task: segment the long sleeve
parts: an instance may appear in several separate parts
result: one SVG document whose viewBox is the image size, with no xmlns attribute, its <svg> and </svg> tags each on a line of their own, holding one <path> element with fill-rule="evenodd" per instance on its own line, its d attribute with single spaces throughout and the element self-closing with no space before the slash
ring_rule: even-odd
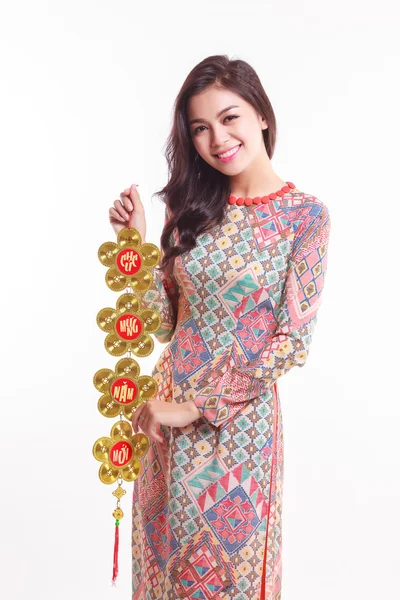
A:
<svg viewBox="0 0 400 600">
<path fill-rule="evenodd" d="M 313 205 L 296 231 L 288 266 L 284 287 L 280 300 L 273 309 L 276 326 L 266 340 L 256 358 L 250 362 L 244 361 L 237 344 L 233 343 L 231 355 L 225 366 L 213 381 L 200 390 L 193 400 L 205 418 L 217 427 L 229 420 L 253 398 L 265 393 L 277 380 L 295 366 L 303 367 L 308 356 L 319 309 L 326 275 L 330 226 L 330 216 L 327 208 L 323 203 Z"/>
<path fill-rule="evenodd" d="M 160 343 L 168 343 L 173 336 L 177 322 L 178 302 L 179 296 L 179 287 L 176 280 L 173 275 L 160 271 L 155 267 L 152 271 L 153 277 L 153 281 L 150 288 L 142 297 L 142 308 L 151 308 L 156 310 L 160 313 L 162 321 L 160 329 L 154 334 Z M 165 209 L 165 215 L 164 224 L 168 218 L 167 207 Z"/>
</svg>

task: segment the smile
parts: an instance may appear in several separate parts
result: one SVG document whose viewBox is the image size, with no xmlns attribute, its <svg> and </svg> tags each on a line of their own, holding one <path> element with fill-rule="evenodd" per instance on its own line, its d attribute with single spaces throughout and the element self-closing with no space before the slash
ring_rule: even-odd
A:
<svg viewBox="0 0 400 600">
<path fill-rule="evenodd" d="M 238 152 L 241 146 L 241 144 L 240 144 L 232 148 L 228 151 L 221 154 L 218 154 L 217 157 L 224 162 L 232 159 Z"/>
</svg>

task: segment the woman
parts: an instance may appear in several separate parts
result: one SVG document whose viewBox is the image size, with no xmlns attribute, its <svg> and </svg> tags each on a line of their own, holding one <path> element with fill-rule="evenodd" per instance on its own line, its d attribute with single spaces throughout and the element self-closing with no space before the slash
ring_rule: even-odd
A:
<svg viewBox="0 0 400 600">
<path fill-rule="evenodd" d="M 133 600 L 184 599 L 252 600 L 281 598 L 283 431 L 277 380 L 294 366 L 304 366 L 309 350 L 326 273 L 330 221 L 327 207 L 319 200 L 278 177 L 271 164 L 276 138 L 276 124 L 273 109 L 255 71 L 243 60 L 229 60 L 227 56 L 210 56 L 191 70 L 177 98 L 167 154 L 170 177 L 162 191 L 165 201 L 165 222 L 160 242 L 163 257 L 150 289 L 143 297 L 142 305 L 158 309 L 163 319 L 156 337 L 167 344 L 151 374 L 159 385 L 158 395 L 137 409 L 132 420 L 134 431 L 142 430 L 152 440 L 134 491 L 132 547 L 133 559 Z M 115 232 L 129 225 L 146 238 L 145 210 L 135 185 L 123 191 L 108 213 Z"/>
</svg>

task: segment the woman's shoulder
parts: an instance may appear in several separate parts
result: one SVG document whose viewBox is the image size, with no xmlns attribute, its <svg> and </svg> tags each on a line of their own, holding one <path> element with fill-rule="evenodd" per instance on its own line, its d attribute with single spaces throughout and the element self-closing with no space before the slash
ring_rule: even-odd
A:
<svg viewBox="0 0 400 600">
<path fill-rule="evenodd" d="M 320 197 L 308 192 L 303 191 L 295 187 L 290 193 L 284 195 L 282 199 L 282 206 L 298 206 L 305 207 L 315 205 L 322 206 L 326 206 L 324 202 L 320 198 Z"/>
<path fill-rule="evenodd" d="M 308 246 L 311 239 L 316 243 L 328 242 L 330 231 L 330 216 L 328 206 L 316 195 L 298 190 L 293 196 L 292 208 L 287 211 L 290 216 L 291 226 L 294 235 L 292 252 L 294 256 L 299 253 L 303 246 Z"/>
<path fill-rule="evenodd" d="M 282 209 L 293 223 L 295 231 L 297 229 L 299 224 L 305 221 L 311 221 L 315 219 L 322 220 L 329 220 L 329 209 L 326 203 L 318 196 L 314 194 L 300 190 L 296 188 L 283 198 L 282 205 Z"/>
</svg>

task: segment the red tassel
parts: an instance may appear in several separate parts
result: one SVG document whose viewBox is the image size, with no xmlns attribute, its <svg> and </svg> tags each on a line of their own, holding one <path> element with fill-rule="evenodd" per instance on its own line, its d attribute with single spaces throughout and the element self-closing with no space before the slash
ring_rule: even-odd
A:
<svg viewBox="0 0 400 600">
<path fill-rule="evenodd" d="M 114 549 L 113 566 L 113 570 L 112 585 L 115 586 L 116 581 L 118 574 L 118 560 L 119 538 L 119 520 L 116 520 L 115 525 L 115 534 Z"/>
</svg>

